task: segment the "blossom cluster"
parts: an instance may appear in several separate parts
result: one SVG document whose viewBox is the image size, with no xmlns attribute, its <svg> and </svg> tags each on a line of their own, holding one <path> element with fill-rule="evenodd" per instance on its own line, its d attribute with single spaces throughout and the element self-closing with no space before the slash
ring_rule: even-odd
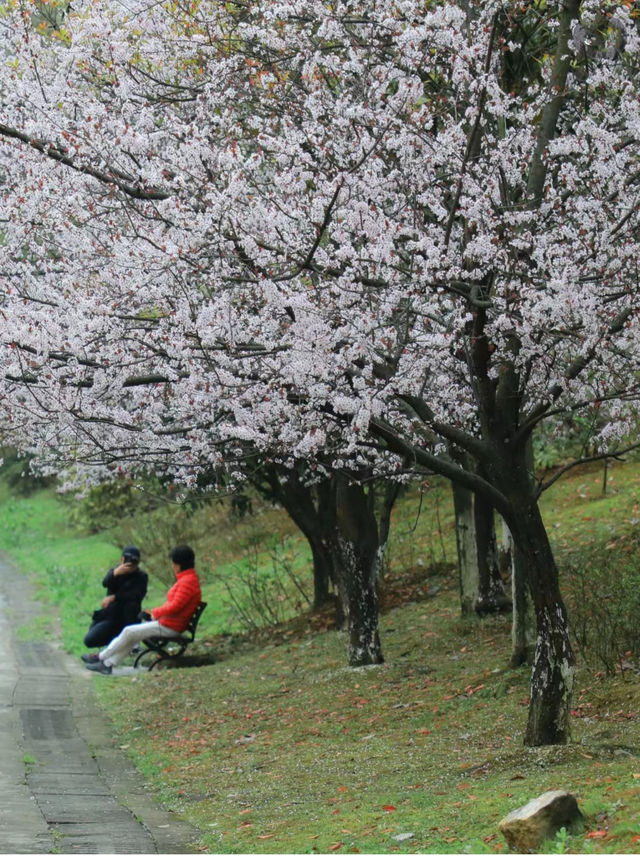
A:
<svg viewBox="0 0 640 856">
<path fill-rule="evenodd" d="M 272 460 L 331 460 L 387 467 L 390 463 L 371 426 L 386 425 L 409 445 L 447 454 L 452 442 L 467 448 L 486 431 L 509 383 L 511 433 L 583 408 L 600 408 L 600 443 L 614 445 L 635 428 L 640 360 L 638 189 L 640 122 L 638 26 L 629 6 L 590 2 L 572 21 L 566 46 L 562 42 L 563 3 L 430 3 L 412 0 L 257 0 L 247 6 L 201 0 L 187 5 L 85 0 L 41 19 L 21 3 L 9 3 L 0 14 L 0 269 L 5 437 L 58 468 L 62 460 L 102 478 L 114 468 L 164 468 L 189 482 L 203 467 L 240 466 L 247 446 Z M 559 93 L 556 76 L 563 61 L 567 66 Z"/>
</svg>

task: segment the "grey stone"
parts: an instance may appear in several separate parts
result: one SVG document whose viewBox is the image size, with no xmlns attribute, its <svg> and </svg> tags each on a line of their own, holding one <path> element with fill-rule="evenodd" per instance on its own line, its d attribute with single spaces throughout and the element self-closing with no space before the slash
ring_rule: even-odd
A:
<svg viewBox="0 0 640 856">
<path fill-rule="evenodd" d="M 576 797 L 563 790 L 547 791 L 524 806 L 513 811 L 499 823 L 499 829 L 506 839 L 511 849 L 520 853 L 537 852 L 544 839 L 553 838 L 562 827 L 569 829 L 575 828 L 584 822 L 584 818 L 578 807 Z"/>
</svg>

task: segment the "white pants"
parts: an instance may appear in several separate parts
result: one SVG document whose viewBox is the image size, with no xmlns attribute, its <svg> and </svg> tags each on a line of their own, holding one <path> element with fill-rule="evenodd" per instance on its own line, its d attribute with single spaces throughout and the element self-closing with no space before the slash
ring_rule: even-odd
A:
<svg viewBox="0 0 640 856">
<path fill-rule="evenodd" d="M 99 659 L 108 666 L 116 666 L 126 658 L 136 644 L 140 641 L 150 637 L 165 637 L 172 638 L 181 637 L 180 633 L 161 624 L 155 620 L 126 626 L 119 635 L 112 640 L 107 647 L 99 653 Z"/>
</svg>

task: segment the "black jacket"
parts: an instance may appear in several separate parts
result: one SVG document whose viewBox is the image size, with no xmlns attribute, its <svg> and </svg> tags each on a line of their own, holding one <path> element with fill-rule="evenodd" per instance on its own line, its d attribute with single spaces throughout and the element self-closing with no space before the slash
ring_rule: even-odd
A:
<svg viewBox="0 0 640 856">
<path fill-rule="evenodd" d="M 115 600 L 101 611 L 103 619 L 112 620 L 124 626 L 137 622 L 141 607 L 142 601 L 147 592 L 148 576 L 145 571 L 139 568 L 131 573 L 118 576 L 114 576 L 115 568 L 111 568 L 104 577 L 102 584 L 110 595 L 115 595 Z"/>
</svg>

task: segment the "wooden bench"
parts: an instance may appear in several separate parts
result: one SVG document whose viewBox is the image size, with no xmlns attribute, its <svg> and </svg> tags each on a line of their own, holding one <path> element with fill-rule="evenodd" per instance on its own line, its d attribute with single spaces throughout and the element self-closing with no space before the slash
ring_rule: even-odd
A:
<svg viewBox="0 0 640 856">
<path fill-rule="evenodd" d="M 181 656 L 194 640 L 198 623 L 207 603 L 202 601 L 196 609 L 191 618 L 187 629 L 179 636 L 173 638 L 165 637 L 150 637 L 139 642 L 143 647 L 133 663 L 135 668 L 148 654 L 154 654 L 155 658 L 149 667 L 150 672 L 161 660 L 173 660 Z"/>
</svg>

